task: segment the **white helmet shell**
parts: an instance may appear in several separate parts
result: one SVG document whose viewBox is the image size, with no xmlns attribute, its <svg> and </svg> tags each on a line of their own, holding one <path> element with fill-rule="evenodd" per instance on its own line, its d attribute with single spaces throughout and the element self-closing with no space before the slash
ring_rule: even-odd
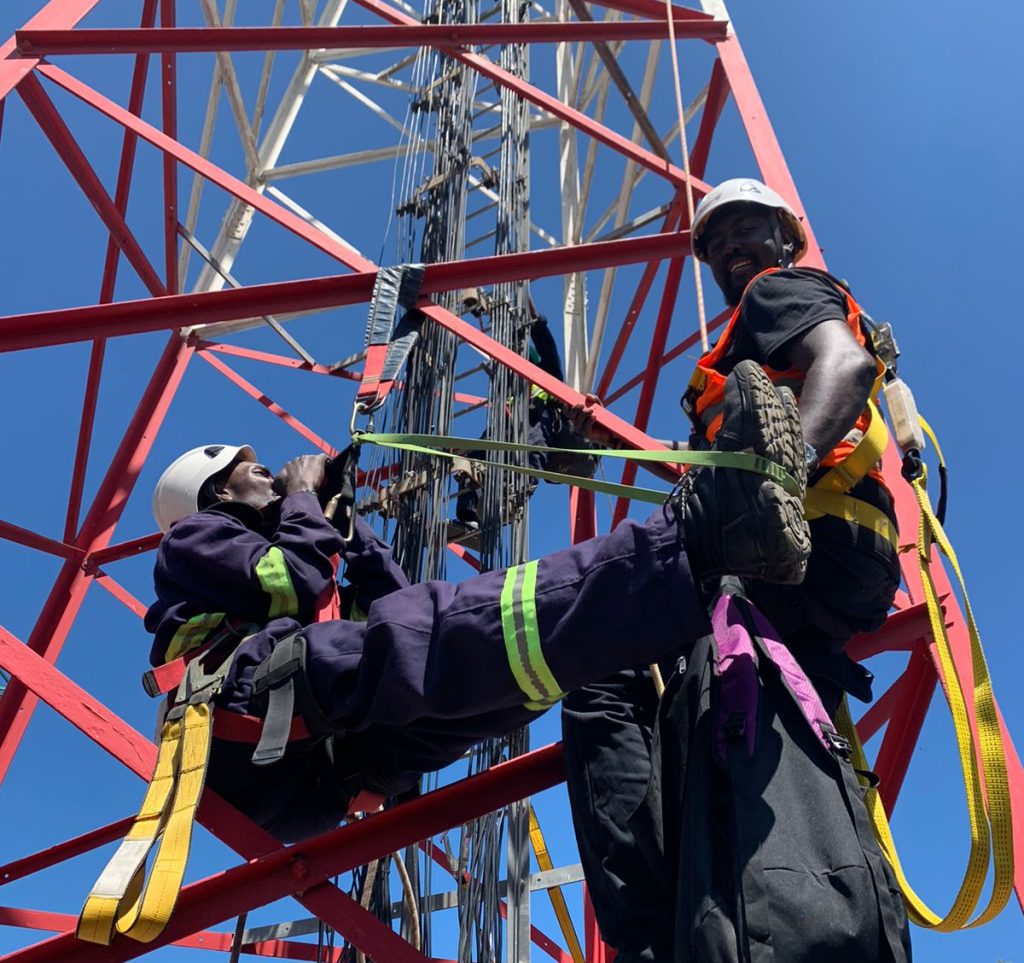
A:
<svg viewBox="0 0 1024 963">
<path fill-rule="evenodd" d="M 199 510 L 198 499 L 201 488 L 207 480 L 233 463 L 239 456 L 248 461 L 256 461 L 257 457 L 252 446 L 209 445 L 195 448 L 178 457 L 162 474 L 155 487 L 152 504 L 153 514 L 161 530 L 167 532 L 174 523 Z"/>
<path fill-rule="evenodd" d="M 761 182 L 750 178 L 734 178 L 722 182 L 702 198 L 695 210 L 691 235 L 691 245 L 695 256 L 700 260 L 706 260 L 702 238 L 711 216 L 723 207 L 737 203 L 754 204 L 778 210 L 797 240 L 797 246 L 792 259 L 797 261 L 807 250 L 806 234 L 793 208 L 776 192 Z"/>
</svg>

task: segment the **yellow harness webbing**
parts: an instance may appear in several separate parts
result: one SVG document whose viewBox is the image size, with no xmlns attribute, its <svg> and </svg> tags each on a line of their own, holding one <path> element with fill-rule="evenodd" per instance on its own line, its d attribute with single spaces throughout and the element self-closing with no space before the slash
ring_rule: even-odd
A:
<svg viewBox="0 0 1024 963">
<path fill-rule="evenodd" d="M 895 550 L 899 550 L 898 532 L 889 517 L 871 504 L 846 494 L 853 487 L 863 479 L 879 461 L 888 443 L 889 434 L 885 421 L 875 402 L 882 381 L 879 376 L 867 404 L 870 418 L 867 429 L 855 448 L 837 465 L 831 469 L 812 487 L 807 490 L 805 501 L 805 518 L 812 520 L 823 515 L 830 515 L 871 530 L 891 544 Z"/>
<path fill-rule="evenodd" d="M 155 771 L 134 824 L 100 876 L 86 900 L 76 930 L 80 940 L 109 945 L 118 933 L 141 942 L 151 942 L 164 930 L 177 901 L 190 847 L 194 818 L 205 779 L 212 732 L 212 711 L 208 702 L 187 705 L 181 715 L 164 723 Z M 147 880 L 146 859 L 156 845 L 156 854 Z"/>
<path fill-rule="evenodd" d="M 964 782 L 971 835 L 971 849 L 964 877 L 951 909 L 942 917 L 931 910 L 915 892 L 904 873 L 878 792 L 868 786 L 865 800 L 881 849 L 894 870 L 911 919 L 922 927 L 948 932 L 978 926 L 992 920 L 1005 906 L 1013 889 L 1014 869 L 1012 816 L 1003 738 L 992 690 L 990 675 L 957 557 L 932 509 L 926 490 L 926 473 L 911 482 L 920 510 L 917 544 L 919 567 L 944 689 L 951 712 Z M 970 723 L 962 682 L 956 667 L 936 586 L 931 572 L 933 544 L 949 559 L 961 588 L 969 640 L 973 681 L 973 701 L 978 737 L 976 742 Z M 854 768 L 867 770 L 867 762 L 844 700 L 837 716 L 837 727 L 852 743 Z M 987 906 L 972 921 L 971 917 L 984 889 L 990 861 L 994 864 L 994 881 Z"/>
<path fill-rule="evenodd" d="M 879 461 L 888 443 L 889 434 L 885 421 L 875 403 L 876 387 L 866 405 L 869 415 L 869 424 L 858 444 L 839 464 L 835 466 L 815 484 L 815 488 L 824 491 L 844 493 L 862 480 Z"/>
<path fill-rule="evenodd" d="M 879 509 L 864 501 L 845 494 L 820 490 L 816 486 L 807 490 L 805 501 L 805 518 L 811 520 L 827 514 L 868 529 L 887 541 L 898 551 L 900 546 L 898 532 L 889 517 Z"/>
<path fill-rule="evenodd" d="M 554 886 L 548 889 L 548 895 L 563 935 L 574 963 L 584 963 L 584 955 L 563 895 L 560 886 Z M 532 803 L 529 807 L 529 835 L 539 868 L 543 873 L 554 869 L 547 845 Z"/>
</svg>

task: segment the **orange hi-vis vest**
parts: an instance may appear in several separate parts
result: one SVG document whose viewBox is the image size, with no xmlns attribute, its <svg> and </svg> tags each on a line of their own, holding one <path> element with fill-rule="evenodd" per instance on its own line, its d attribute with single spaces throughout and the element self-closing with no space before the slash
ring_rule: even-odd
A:
<svg viewBox="0 0 1024 963">
<path fill-rule="evenodd" d="M 757 280 L 781 269 L 773 267 L 759 273 L 748 284 L 724 331 L 712 349 L 700 358 L 682 401 L 684 410 L 691 419 L 696 433 L 704 438 L 709 445 L 713 443 L 722 424 L 725 383 L 728 375 L 718 371 L 717 366 L 725 355 L 735 335 L 746 293 Z M 820 467 L 834 469 L 828 488 L 838 491 L 847 491 L 867 474 L 882 484 L 882 478 L 877 465 L 877 455 L 866 465 L 860 465 L 850 473 L 844 471 L 844 464 L 866 439 L 874 421 L 877 432 L 884 424 L 873 403 L 881 384 L 885 366 L 875 359 L 879 369 L 869 402 L 846 437 L 831 451 L 820 457 Z M 861 309 L 850 293 L 832 276 L 818 271 L 833 283 L 845 302 L 847 324 L 860 345 L 871 350 L 861 325 Z M 764 364 L 764 370 L 775 385 L 790 387 L 799 399 L 805 376 L 801 369 L 794 367 L 779 371 Z"/>
</svg>

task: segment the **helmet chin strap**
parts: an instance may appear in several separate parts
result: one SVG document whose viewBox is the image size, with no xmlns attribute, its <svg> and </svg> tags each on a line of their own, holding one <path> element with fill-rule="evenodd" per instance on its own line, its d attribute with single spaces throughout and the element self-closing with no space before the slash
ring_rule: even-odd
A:
<svg viewBox="0 0 1024 963">
<path fill-rule="evenodd" d="M 781 217 L 778 217 L 774 230 L 777 247 L 783 253 L 778 262 L 778 266 L 782 268 L 791 268 L 795 262 L 793 256 L 796 245 L 794 241 L 790 240 L 785 240 L 785 234 Z"/>
</svg>

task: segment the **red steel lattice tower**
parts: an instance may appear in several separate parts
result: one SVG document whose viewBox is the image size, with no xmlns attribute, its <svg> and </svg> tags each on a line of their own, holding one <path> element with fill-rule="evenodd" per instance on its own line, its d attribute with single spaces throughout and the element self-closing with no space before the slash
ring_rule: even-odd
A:
<svg viewBox="0 0 1024 963">
<path fill-rule="evenodd" d="M 85 386 L 65 500 L 37 522 L 12 515 L 0 521 L 0 539 L 45 556 L 48 592 L 23 638 L 0 623 L 0 667 L 10 677 L 0 701 L 0 779 L 6 778 L 45 706 L 106 753 L 93 774 L 105 786 L 110 766 L 148 779 L 155 757 L 140 699 L 107 705 L 96 695 L 103 679 L 56 666 L 63 649 L 87 644 L 74 630 L 106 591 L 135 619 L 144 613 L 146 559 L 159 537 L 145 526 L 145 483 L 177 452 L 195 443 L 195 416 L 248 396 L 308 443 L 329 453 L 346 442 L 347 414 L 311 427 L 295 411 L 318 410 L 307 397 L 345 411 L 366 374 L 359 317 L 371 297 L 378 262 L 358 252 L 381 243 L 381 231 L 346 219 L 335 193 L 380 189 L 364 165 L 398 158 L 407 130 L 383 99 L 418 93 L 406 72 L 416 51 L 431 48 L 528 104 L 535 155 L 554 157 L 551 195 L 534 189 L 530 250 L 500 257 L 476 256 L 427 266 L 423 295 L 560 278 L 568 383 L 556 380 L 437 303 L 424 307 L 427 323 L 445 328 L 481 354 L 571 405 L 592 389 L 606 401 L 597 419 L 628 447 L 651 448 L 659 404 L 677 397 L 685 353 L 699 343 L 694 313 L 678 296 L 688 255 L 688 204 L 743 164 L 787 198 L 803 218 L 800 200 L 735 34 L 718 0 L 693 9 L 647 0 L 534 4 L 523 22 L 423 23 L 399 0 L 276 4 L 265 26 L 231 27 L 236 5 L 144 0 L 138 22 L 87 27 L 108 6 L 99 0 L 50 0 L 0 52 L 0 123 L 16 109 L 37 126 L 96 215 L 96 232 L 75 243 L 105 246 L 96 302 L 69 307 L 61 290 L 42 291 L 32 312 L 0 317 L 0 351 L 45 354 L 79 344 Z M 215 928 L 253 908 L 290 895 L 375 960 L 413 961 L 426 958 L 329 880 L 337 875 L 562 781 L 560 748 L 554 744 L 289 851 L 209 793 L 199 821 L 243 860 L 218 857 L 224 870 L 187 886 L 165 935 L 149 946 L 121 939 L 108 949 L 76 942 L 68 913 L 0 906 L 0 922 L 26 930 L 15 960 L 123 960 L 168 944 L 229 952 L 233 935 Z M 917 570 L 909 566 L 896 609 L 883 629 L 852 644 L 858 659 L 889 651 L 907 653 L 906 667 L 858 723 L 864 740 L 884 730 L 875 762 L 887 810 L 894 807 L 940 674 Z M 68 836 L 60 815 L 32 837 L 44 840 L 5 862 L 0 881 L 7 886 L 92 851 L 125 833 L 126 818 Z M 685 159 L 679 145 L 672 75 L 663 49 L 670 33 L 678 40 L 687 79 L 699 89 L 685 113 L 693 128 Z M 603 517 L 590 493 L 571 491 L 568 538 L 584 539 L 629 509 L 621 500 Z M 948 581 L 941 577 L 957 669 L 968 688 L 973 675 L 966 629 Z M 392 139 L 349 125 L 317 98 L 322 85 L 337 87 Z M 122 376 L 122 344 L 137 340 L 144 359 L 159 337 L 164 344 L 143 385 Z M 886 460 L 904 533 L 917 531 L 917 507 L 891 450 Z M 527 44 L 539 67 L 528 81 L 498 65 L 498 45 Z M 245 953 L 312 960 L 310 943 L 268 938 L 245 945 Z M 191 70 L 216 63 L 205 123 L 200 123 Z M 94 64 L 131 64 L 130 83 L 103 94 Z M 1024 773 L 1007 738 L 1014 816 L 1024 825 Z M 280 188 L 288 178 L 343 175 L 350 179 L 300 195 Z M 229 200 L 222 220 L 205 219 L 199 201 L 203 183 Z M 712 141 L 727 116 L 729 163 L 716 171 L 709 163 Z M 224 148 L 215 115 L 222 95 L 239 144 Z M 558 961 L 572 959 L 570 952 L 535 930 L 535 945 Z M 589 962 L 606 958 L 588 914 L 585 954 Z M 308 129 L 300 161 L 283 163 L 286 143 L 300 143 L 299 116 Z M 287 84 L 278 83 L 274 56 L 298 60 Z M 825 266 L 806 217 L 809 248 L 804 264 Z M 259 267 L 238 281 L 243 241 Z M 1016 889 L 1024 896 L 1024 845 L 1017 839 Z M 99 116 L 117 136 L 115 153 L 92 124 Z M 468 392 L 453 396 L 468 412 L 485 400 Z M 289 253 L 279 269 L 268 253 L 278 243 Z M 488 203 L 485 159 L 477 200 Z M 133 668 L 120 671 L 125 690 L 137 676 Z M 543 204 L 553 195 L 561 206 L 554 216 Z M 472 553 L 453 545 L 453 553 L 472 564 Z M 58 934 L 36 944 L 33 929 Z M 123 798 L 125 818 L 136 797 Z"/>
</svg>

